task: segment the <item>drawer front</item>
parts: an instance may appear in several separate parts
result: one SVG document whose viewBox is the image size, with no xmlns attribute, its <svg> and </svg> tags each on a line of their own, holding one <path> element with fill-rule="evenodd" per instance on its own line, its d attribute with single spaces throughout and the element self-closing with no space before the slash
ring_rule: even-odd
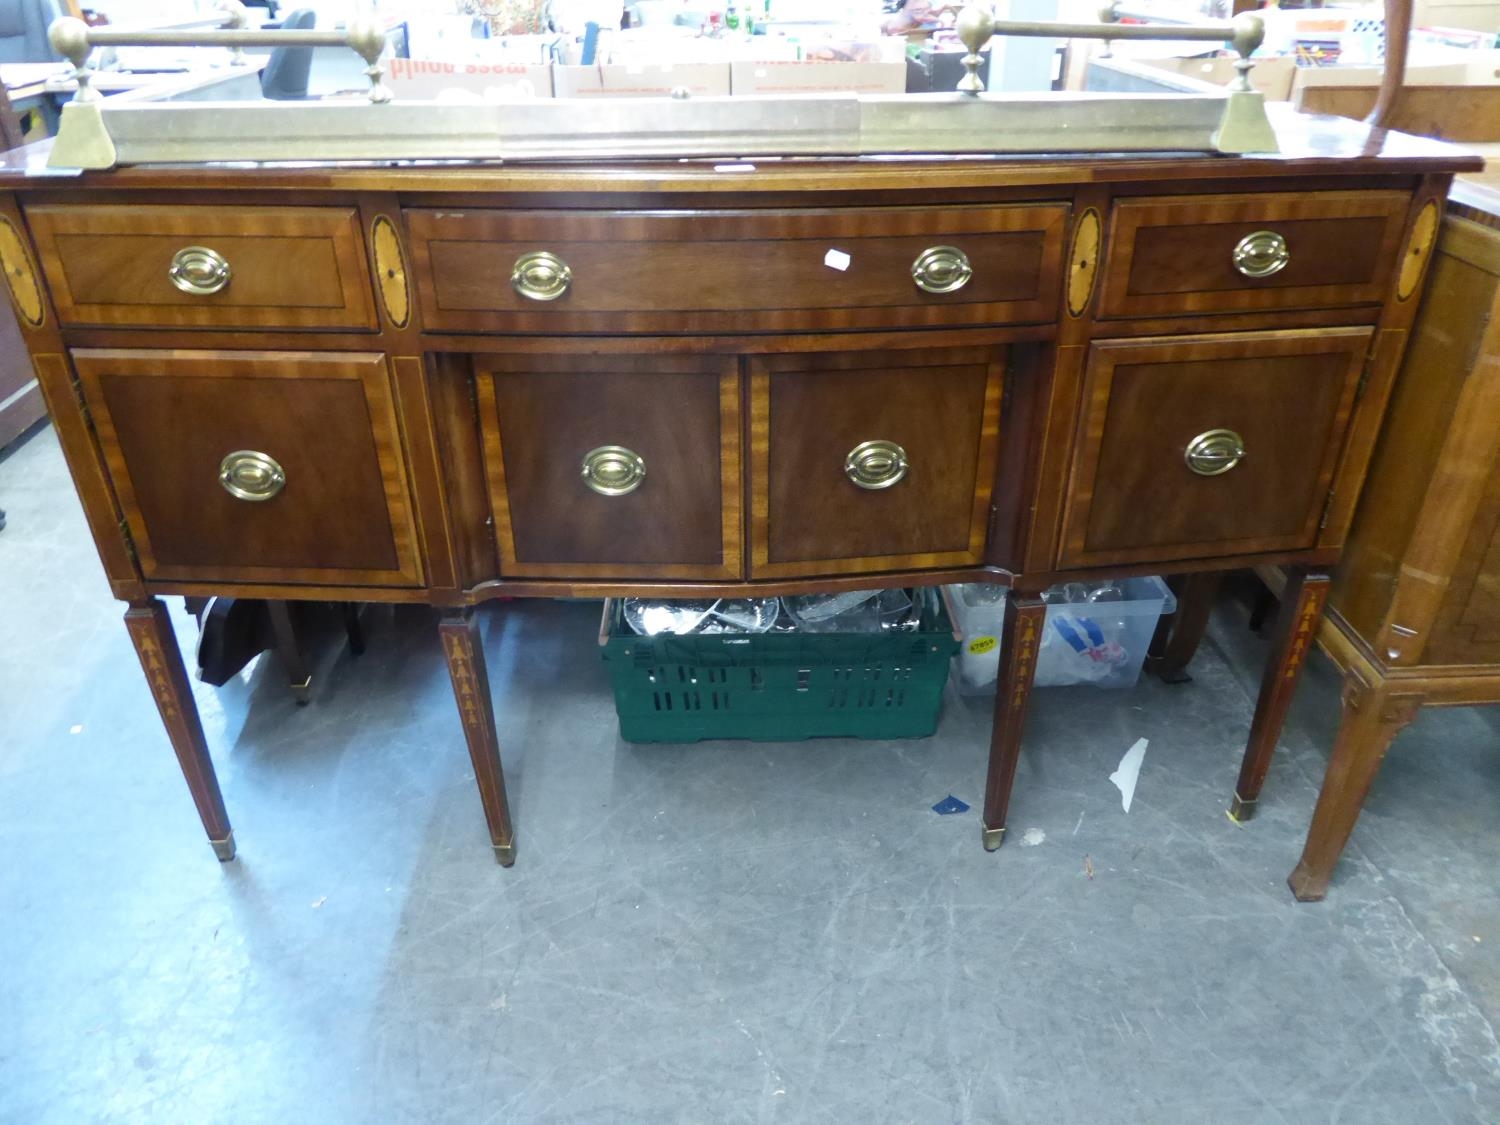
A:
<svg viewBox="0 0 1500 1125">
<path fill-rule="evenodd" d="M 753 578 L 845 574 L 976 564 L 982 562 L 996 461 L 1004 360 L 1002 349 L 982 347 L 774 356 L 751 361 L 751 533 Z"/>
<path fill-rule="evenodd" d="M 707 212 L 535 212 L 411 210 L 407 213 L 425 327 L 457 331 L 681 331 L 822 330 L 1049 321 L 1055 314 L 1066 204 L 1024 206 Z"/>
<path fill-rule="evenodd" d="M 1121 202 L 1115 206 L 1099 314 L 1106 317 L 1153 316 L 1309 307 L 1313 308 L 1382 303 L 1389 286 L 1410 199 L 1402 191 L 1282 193 L 1198 198 L 1152 198 Z"/>
<path fill-rule="evenodd" d="M 72 356 L 145 575 L 148 579 L 217 582 L 420 585 L 421 579 L 387 361 L 380 354 L 114 350 L 78 350 Z"/>
<path fill-rule="evenodd" d="M 300 207 L 35 206 L 26 212 L 61 323 L 83 325 L 374 329 L 376 323 L 357 214 L 352 208 Z"/>
<path fill-rule="evenodd" d="M 590 578 L 737 578 L 742 576 L 739 382 L 735 359 L 721 356 L 500 356 L 475 356 L 487 474 L 503 576 Z"/>
<path fill-rule="evenodd" d="M 1368 328 L 1108 341 L 1091 346 L 1085 376 L 1083 410 L 1066 511 L 1061 566 L 1093 566 L 1310 548 L 1315 545 L 1372 335 Z"/>
</svg>

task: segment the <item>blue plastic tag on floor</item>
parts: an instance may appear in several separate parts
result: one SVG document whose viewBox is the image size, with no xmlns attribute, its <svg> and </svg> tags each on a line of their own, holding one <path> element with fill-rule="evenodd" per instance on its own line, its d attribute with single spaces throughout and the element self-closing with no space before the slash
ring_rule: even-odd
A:
<svg viewBox="0 0 1500 1125">
<path fill-rule="evenodd" d="M 932 806 L 933 811 L 941 815 L 948 815 L 962 813 L 969 810 L 969 805 L 950 794 L 943 800 Z"/>
</svg>

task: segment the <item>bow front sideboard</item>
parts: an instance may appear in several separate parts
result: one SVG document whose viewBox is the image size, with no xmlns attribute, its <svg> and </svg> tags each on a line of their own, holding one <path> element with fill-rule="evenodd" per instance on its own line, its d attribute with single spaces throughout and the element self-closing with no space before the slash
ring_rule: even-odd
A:
<svg viewBox="0 0 1500 1125">
<path fill-rule="evenodd" d="M 0 170 L 0 265 L 100 556 L 209 838 L 221 860 L 234 856 L 233 834 L 162 597 L 211 595 L 433 604 L 495 854 L 508 865 L 516 847 L 474 606 L 495 596 L 731 596 L 986 580 L 1010 585 L 983 820 L 985 846 L 1002 841 L 1048 586 L 1063 579 L 1285 565 L 1294 607 L 1268 667 L 1234 801 L 1238 816 L 1252 810 L 1350 521 L 1410 327 L 1449 178 L 1479 163 L 1456 149 L 1340 120 L 1284 119 L 1278 156 L 1199 155 L 572 163 L 130 167 L 66 177 L 33 175 L 39 154 L 17 149 Z"/>
</svg>

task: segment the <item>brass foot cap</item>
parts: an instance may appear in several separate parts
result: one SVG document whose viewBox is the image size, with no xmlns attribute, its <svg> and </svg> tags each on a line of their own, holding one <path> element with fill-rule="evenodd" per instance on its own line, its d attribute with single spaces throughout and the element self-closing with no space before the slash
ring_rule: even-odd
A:
<svg viewBox="0 0 1500 1125">
<path fill-rule="evenodd" d="M 516 847 L 514 843 L 507 844 L 494 844 L 493 846 L 497 862 L 502 866 L 509 867 L 514 864 L 516 856 Z"/>
<path fill-rule="evenodd" d="M 218 860 L 222 862 L 227 862 L 236 858 L 236 846 L 232 830 L 223 840 L 216 840 L 210 839 L 210 844 Z"/>
<path fill-rule="evenodd" d="M 307 706 L 311 700 L 311 685 L 312 677 L 309 676 L 300 683 L 291 683 L 289 687 L 298 706 Z"/>
<path fill-rule="evenodd" d="M 986 851 L 995 851 L 1002 845 L 1006 829 L 1002 827 L 994 829 L 988 828 L 982 828 L 982 836 L 983 846 Z"/>
<path fill-rule="evenodd" d="M 1230 817 L 1237 822 L 1243 823 L 1254 818 L 1258 799 L 1246 800 L 1235 794 L 1228 812 Z"/>
</svg>

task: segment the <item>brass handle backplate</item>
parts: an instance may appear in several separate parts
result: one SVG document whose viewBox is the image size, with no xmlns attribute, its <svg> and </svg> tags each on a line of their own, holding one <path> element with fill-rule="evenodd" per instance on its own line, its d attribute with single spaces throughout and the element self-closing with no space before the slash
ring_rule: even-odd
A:
<svg viewBox="0 0 1500 1125">
<path fill-rule="evenodd" d="M 218 293 L 229 285 L 232 277 L 232 270 L 227 260 L 213 249 L 201 246 L 189 246 L 180 250 L 173 256 L 168 272 L 169 279 L 176 288 L 185 293 L 202 296 Z"/>
<path fill-rule="evenodd" d="M 889 441 L 875 440 L 861 443 L 852 449 L 846 458 L 844 470 L 851 482 L 862 489 L 877 490 L 888 488 L 898 483 L 907 475 L 909 464 L 905 450 L 900 445 Z"/>
<path fill-rule="evenodd" d="M 1279 273 L 1289 262 L 1290 256 L 1285 237 L 1273 231 L 1261 230 L 1245 236 L 1236 245 L 1233 252 L 1233 262 L 1235 269 L 1248 278 L 1263 278 Z"/>
<path fill-rule="evenodd" d="M 521 297 L 539 301 L 551 301 L 562 297 L 570 288 L 572 277 L 571 270 L 561 258 L 548 251 L 538 251 L 524 254 L 516 261 L 511 278 L 512 286 Z"/>
<path fill-rule="evenodd" d="M 1205 476 L 1216 476 L 1227 472 L 1239 464 L 1246 454 L 1243 438 L 1234 431 L 1226 429 L 1213 429 L 1199 434 L 1190 441 L 1184 453 L 1184 460 L 1188 468 L 1195 473 Z"/>
<path fill-rule="evenodd" d="M 225 490 L 238 499 L 253 502 L 266 501 L 277 495 L 284 487 L 286 479 L 282 466 L 273 458 L 262 452 L 241 449 L 224 456 L 219 469 L 219 481 Z"/>
<path fill-rule="evenodd" d="M 957 247 L 943 245 L 931 247 L 921 253 L 913 263 L 911 272 L 915 284 L 925 292 L 939 294 L 957 291 L 967 284 L 973 273 L 972 266 L 967 255 Z"/>
<path fill-rule="evenodd" d="M 608 445 L 593 449 L 584 456 L 581 467 L 581 474 L 584 484 L 593 491 L 605 496 L 620 496 L 630 493 L 639 487 L 646 475 L 645 462 L 638 454 L 622 446 Z"/>
</svg>

